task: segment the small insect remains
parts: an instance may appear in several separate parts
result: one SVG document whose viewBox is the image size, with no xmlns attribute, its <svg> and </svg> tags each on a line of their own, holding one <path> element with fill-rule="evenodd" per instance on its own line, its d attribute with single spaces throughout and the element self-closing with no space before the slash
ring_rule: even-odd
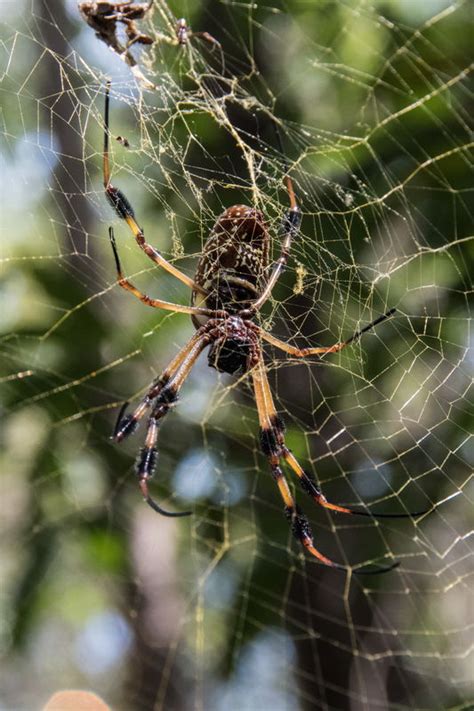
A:
<svg viewBox="0 0 474 711">
<path fill-rule="evenodd" d="M 152 6 L 152 2 L 132 2 L 128 1 L 116 2 L 109 2 L 105 0 L 99 0 L 95 2 L 79 2 L 79 9 L 84 19 L 91 28 L 95 30 L 96 36 L 119 55 L 127 55 L 129 61 L 136 62 L 128 52 L 129 48 L 135 44 L 149 45 L 154 42 L 153 38 L 139 31 L 135 22 L 144 18 Z M 126 47 L 122 45 L 117 36 L 118 24 L 123 24 L 128 41 Z"/>
<path fill-rule="evenodd" d="M 110 2 L 106 0 L 98 0 L 94 1 L 79 2 L 78 8 L 85 22 L 95 31 L 96 37 L 102 41 L 126 63 L 135 77 L 146 89 L 153 90 L 157 87 L 145 77 L 131 51 L 133 45 L 150 45 L 154 43 L 155 39 L 141 32 L 138 28 L 136 22 L 145 18 L 152 6 L 153 0 L 149 2 L 133 2 L 129 0 L 124 0 L 117 2 Z M 119 25 L 124 27 L 126 39 L 125 45 L 119 35 Z"/>
<path fill-rule="evenodd" d="M 130 148 L 130 144 L 127 138 L 128 137 L 118 136 L 117 135 L 116 139 L 122 146 L 126 148 Z"/>
<path fill-rule="evenodd" d="M 152 37 L 141 32 L 138 28 L 136 22 L 145 18 L 153 6 L 153 0 L 146 2 L 133 2 L 129 0 L 110 1 L 106 0 L 79 2 L 78 7 L 83 18 L 86 22 L 95 32 L 97 37 L 121 57 L 131 67 L 136 67 L 136 61 L 129 50 L 134 44 L 150 45 L 157 41 L 175 45 L 186 46 L 193 37 L 201 39 L 220 49 L 221 45 L 211 34 L 205 31 L 192 31 L 184 17 L 174 21 L 174 33 L 170 36 L 158 32 Z M 127 41 L 125 46 L 119 38 L 118 31 L 119 25 L 123 25 Z"/>
<path fill-rule="evenodd" d="M 137 222 L 132 205 L 121 191 L 112 184 L 109 157 L 109 85 L 107 85 L 105 99 L 105 115 L 103 165 L 103 180 L 106 196 L 119 218 L 126 222 L 140 248 L 150 260 L 185 284 L 191 291 L 191 306 L 182 305 L 151 297 L 140 291 L 123 273 L 112 226 L 109 231 L 117 272 L 118 284 L 148 306 L 190 315 L 197 331 L 151 385 L 143 398 L 131 413 L 126 413 L 128 402 L 121 408 L 112 438 L 119 443 L 135 432 L 140 422 L 146 417 L 147 428 L 144 446 L 140 450 L 135 469 L 144 499 L 157 512 L 166 516 L 186 516 L 192 512 L 169 512 L 160 507 L 149 493 L 148 483 L 157 464 L 159 428 L 164 418 L 177 403 L 180 390 L 200 354 L 209 346 L 208 365 L 220 372 L 249 374 L 252 380 L 260 427 L 260 447 L 266 458 L 284 504 L 284 511 L 295 537 L 312 556 L 327 566 L 360 574 L 373 574 L 386 572 L 398 566 L 396 561 L 386 566 L 373 566 L 350 569 L 326 557 L 314 546 L 314 538 L 308 519 L 296 503 L 282 468 L 284 464 L 295 474 L 305 494 L 320 506 L 338 513 L 377 518 L 401 518 L 422 516 L 428 511 L 394 514 L 358 510 L 329 502 L 310 473 L 304 470 L 285 443 L 284 424 L 274 405 L 262 352 L 262 340 L 296 358 L 327 355 L 339 352 L 356 341 L 365 333 L 392 316 L 396 309 L 390 310 L 345 340 L 326 347 L 297 348 L 277 338 L 257 325 L 253 319 L 270 296 L 288 260 L 293 239 L 297 237 L 302 217 L 291 178 L 288 174 L 284 177 L 289 203 L 281 224 L 281 244 L 279 258 L 270 266 L 271 237 L 264 215 L 258 209 L 244 205 L 235 205 L 226 209 L 216 222 L 206 242 L 193 280 L 167 261 L 145 238 L 144 232 Z"/>
</svg>

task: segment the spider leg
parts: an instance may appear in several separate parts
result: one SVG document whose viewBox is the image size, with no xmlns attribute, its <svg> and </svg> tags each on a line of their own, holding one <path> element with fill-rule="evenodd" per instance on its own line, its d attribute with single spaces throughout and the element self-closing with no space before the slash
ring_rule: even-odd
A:
<svg viewBox="0 0 474 711">
<path fill-rule="evenodd" d="M 141 291 L 130 282 L 124 275 L 122 270 L 117 248 L 113 228 L 109 226 L 109 237 L 114 255 L 119 286 L 128 291 L 145 304 L 154 308 L 159 308 L 170 311 L 197 315 L 210 316 L 208 317 L 223 315 L 223 312 L 191 306 L 177 304 L 157 299 L 150 297 Z"/>
<path fill-rule="evenodd" d="M 273 270 L 264 289 L 258 299 L 250 307 L 249 311 L 254 312 L 260 309 L 270 296 L 275 285 L 287 263 L 291 247 L 292 241 L 299 231 L 302 217 L 300 209 L 297 204 L 293 184 L 291 178 L 287 175 L 285 179 L 287 189 L 290 201 L 290 207 L 287 211 L 281 225 L 282 243 L 280 256 L 274 265 Z"/>
<path fill-rule="evenodd" d="M 184 358 L 175 375 L 160 390 L 155 400 L 153 410 L 149 420 L 145 446 L 141 449 L 136 464 L 136 473 L 139 479 L 139 484 L 146 503 L 159 514 L 170 516 L 186 516 L 191 515 L 191 511 L 175 513 L 166 512 L 151 497 L 148 490 L 148 480 L 152 477 L 158 455 L 157 447 L 158 429 L 162 419 L 166 416 L 169 411 L 177 402 L 179 390 L 187 377 L 198 356 L 209 343 L 209 337 L 204 333 Z"/>
<path fill-rule="evenodd" d="M 183 45 L 187 43 L 187 40 L 192 39 L 194 36 L 207 42 L 211 45 L 211 53 L 217 48 L 219 52 L 220 56 L 221 68 L 221 73 L 224 74 L 225 70 L 225 58 L 221 43 L 216 39 L 209 33 L 205 31 L 200 31 L 196 32 L 190 31 L 187 35 L 186 42 L 178 42 Z"/>
<path fill-rule="evenodd" d="M 382 322 L 388 319 L 397 311 L 394 307 L 387 312 L 373 321 L 362 329 L 356 332 L 348 339 L 328 347 L 300 348 L 295 347 L 279 339 L 260 328 L 260 336 L 266 341 L 270 343 L 279 349 L 297 358 L 303 358 L 315 355 L 323 356 L 327 354 L 339 352 L 344 348 L 360 339 L 362 335 L 370 330 Z"/>
<path fill-rule="evenodd" d="M 189 369 L 207 343 L 207 337 L 208 327 L 207 324 L 198 330 L 184 347 L 177 354 L 161 374 L 153 383 L 132 413 L 124 414 L 128 403 L 124 404 L 121 409 L 112 436 L 113 441 L 120 442 L 135 432 L 141 420 L 154 404 L 154 399 L 166 388 L 166 392 L 172 392 L 170 388 L 181 366 L 185 363 L 190 363 Z"/>
<path fill-rule="evenodd" d="M 191 39 L 193 37 L 197 37 L 221 49 L 221 43 L 217 40 L 209 33 L 205 31 L 196 31 L 198 32 L 191 31 L 188 35 L 188 39 Z"/>
<path fill-rule="evenodd" d="M 134 211 L 130 203 L 121 190 L 113 186 L 111 182 L 111 177 L 109 153 L 109 119 L 110 97 L 110 82 L 107 81 L 105 99 L 104 137 L 103 160 L 103 183 L 107 198 L 117 214 L 120 218 L 125 220 L 132 232 L 138 245 L 153 262 L 163 268 L 192 289 L 201 293 L 206 294 L 207 292 L 192 279 L 168 262 L 153 246 L 146 242 L 143 230 L 139 226 L 135 218 Z"/>
<path fill-rule="evenodd" d="M 323 494 L 312 476 L 302 468 L 293 454 L 287 447 L 284 440 L 284 425 L 282 421 L 278 416 L 274 407 L 268 379 L 264 370 L 262 371 L 262 386 L 267 403 L 271 403 L 271 428 L 270 433 L 271 440 L 268 446 L 272 446 L 273 441 L 278 449 L 280 455 L 286 462 L 297 476 L 300 482 L 302 489 L 317 503 L 325 508 L 336 512 L 373 518 L 410 518 L 424 515 L 433 509 L 428 509 L 420 511 L 414 512 L 394 514 L 390 513 L 380 513 L 368 511 L 361 511 L 329 502 Z"/>
<path fill-rule="evenodd" d="M 392 519 L 413 518 L 424 515 L 434 510 L 434 507 L 416 512 L 400 513 L 381 513 L 369 511 L 361 511 L 329 502 L 323 494 L 312 476 L 302 468 L 293 454 L 284 444 L 282 447 L 282 456 L 297 476 L 299 479 L 302 489 L 317 503 L 325 508 L 336 512 L 379 519 L 384 518 Z"/>
<path fill-rule="evenodd" d="M 122 404 L 119 413 L 117 417 L 116 422 L 111 439 L 116 440 L 117 434 L 121 425 L 126 410 L 130 402 L 126 401 Z"/>
<path fill-rule="evenodd" d="M 409 518 L 421 516 L 433 511 L 434 507 L 414 512 L 402 513 L 392 513 L 361 511 L 346 507 L 333 504 L 326 499 L 310 474 L 304 471 L 294 456 L 287 448 L 283 446 L 283 457 L 299 478 L 302 487 L 307 494 L 323 507 L 337 512 L 375 518 Z M 336 352 L 356 341 L 365 333 L 380 323 L 389 318 L 397 311 L 393 308 L 354 334 L 347 340 L 328 347 L 299 349 L 278 339 L 271 334 L 259 329 L 260 336 L 271 344 L 293 356 L 302 358 L 312 355 L 323 355 Z"/>
<path fill-rule="evenodd" d="M 139 485 L 144 499 L 152 509 L 161 515 L 169 517 L 183 517 L 191 515 L 192 511 L 175 512 L 171 512 L 161 507 L 150 495 L 148 489 L 148 481 L 153 475 L 158 456 L 156 445 L 158 436 L 158 421 L 154 418 L 150 416 L 145 444 L 141 450 L 135 466 L 136 473 L 139 479 Z"/>
<path fill-rule="evenodd" d="M 113 434 L 115 441 L 120 441 L 135 430 L 139 421 L 150 407 L 154 407 L 148 421 L 147 433 L 144 446 L 140 450 L 135 467 L 135 471 L 139 481 L 139 485 L 146 503 L 157 512 L 166 516 L 187 516 L 192 512 L 169 512 L 160 507 L 149 494 L 148 481 L 152 477 L 158 458 L 157 444 L 159 428 L 161 421 L 178 400 L 178 393 L 199 355 L 209 342 L 208 327 L 204 326 L 200 329 L 163 372 L 147 393 L 133 413 L 122 418 L 122 424 L 118 423 Z"/>
<path fill-rule="evenodd" d="M 327 566 L 346 571 L 352 570 L 335 562 L 323 555 L 314 545 L 313 534 L 308 519 L 302 510 L 296 504 L 280 465 L 281 458 L 286 459 L 285 453 L 290 451 L 285 447 L 283 432 L 283 423 L 276 413 L 262 357 L 252 373 L 254 389 L 260 425 L 260 437 L 261 447 L 269 462 L 273 478 L 276 482 L 285 505 L 285 514 L 290 523 L 292 532 L 295 537 L 314 557 Z M 353 570 L 353 574 L 376 574 L 388 572 L 398 566 L 400 562 L 395 562 L 388 566 L 378 566 Z"/>
</svg>

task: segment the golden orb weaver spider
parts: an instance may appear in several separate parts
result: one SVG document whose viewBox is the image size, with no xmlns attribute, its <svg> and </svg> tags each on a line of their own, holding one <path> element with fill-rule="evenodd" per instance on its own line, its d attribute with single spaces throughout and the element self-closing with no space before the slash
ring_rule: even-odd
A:
<svg viewBox="0 0 474 711">
<path fill-rule="evenodd" d="M 199 355 L 209 345 L 208 364 L 222 373 L 251 373 L 260 426 L 260 446 L 270 465 L 272 476 L 278 487 L 293 534 L 308 552 L 325 565 L 342 570 L 351 570 L 321 554 L 314 545 L 313 535 L 308 519 L 296 503 L 281 466 L 283 460 L 296 475 L 304 492 L 321 506 L 334 512 L 376 518 L 403 518 L 421 516 L 428 511 L 397 514 L 361 511 L 331 503 L 325 497 L 311 474 L 305 471 L 285 443 L 283 422 L 276 412 L 262 355 L 262 339 L 296 358 L 336 353 L 360 338 L 363 334 L 394 314 L 393 308 L 346 340 L 327 347 L 298 348 L 282 341 L 258 326 L 252 319 L 269 297 L 288 260 L 292 241 L 299 231 L 302 216 L 296 198 L 291 178 L 286 174 L 285 182 L 290 204 L 281 225 L 282 240 L 281 251 L 268 278 L 267 273 L 270 263 L 270 236 L 262 212 L 244 205 L 235 205 L 225 210 L 215 224 L 206 242 L 193 280 L 172 265 L 146 240 L 142 229 L 136 220 L 133 208 L 123 193 L 111 183 L 109 155 L 109 124 L 110 84 L 106 84 L 103 179 L 106 196 L 118 216 L 127 223 L 138 245 L 151 260 L 184 283 L 192 290 L 191 305 L 187 306 L 152 298 L 135 287 L 123 274 L 112 226 L 109 232 L 120 286 L 150 307 L 190 314 L 196 330 L 194 335 L 153 383 L 132 413 L 126 414 L 127 402 L 121 407 L 112 437 L 117 442 L 121 442 L 135 431 L 143 417 L 149 413 L 145 443 L 140 451 L 135 468 L 144 500 L 161 515 L 176 517 L 191 515 L 190 511 L 170 512 L 160 507 L 149 494 L 148 481 L 152 476 L 158 458 L 157 441 L 161 421 L 178 400 L 178 394 Z M 355 574 L 371 574 L 387 572 L 398 566 L 399 561 L 388 565 L 352 570 Z"/>
</svg>

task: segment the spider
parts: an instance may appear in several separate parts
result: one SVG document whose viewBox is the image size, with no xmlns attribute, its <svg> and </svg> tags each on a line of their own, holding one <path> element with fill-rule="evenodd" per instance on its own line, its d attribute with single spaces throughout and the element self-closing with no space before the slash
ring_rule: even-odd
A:
<svg viewBox="0 0 474 711">
<path fill-rule="evenodd" d="M 156 36 L 157 40 L 171 45 L 185 47 L 193 37 L 199 38 L 221 49 L 221 44 L 209 33 L 205 31 L 192 31 L 185 18 L 180 18 L 173 21 L 174 23 L 173 33 L 171 36 L 158 32 Z"/>
<path fill-rule="evenodd" d="M 157 512 L 165 516 L 188 516 L 191 512 L 169 512 L 158 505 L 149 493 L 148 484 L 156 465 L 158 456 L 157 444 L 159 429 L 163 419 L 177 402 L 179 392 L 199 355 L 209 346 L 208 364 L 217 371 L 230 374 L 249 373 L 252 379 L 260 427 L 260 446 L 269 463 L 272 475 L 284 504 L 284 511 L 295 537 L 309 553 L 326 566 L 344 570 L 349 569 L 325 556 L 315 547 L 313 535 L 308 519 L 296 503 L 282 468 L 283 462 L 294 472 L 304 492 L 319 505 L 334 512 L 376 518 L 400 518 L 422 516 L 426 511 L 397 514 L 361 511 L 329 502 L 310 473 L 304 470 L 285 443 L 284 424 L 274 405 L 262 353 L 262 340 L 294 357 L 322 356 L 338 352 L 356 341 L 365 333 L 393 315 L 395 308 L 389 311 L 345 340 L 328 347 L 298 348 L 280 340 L 257 325 L 253 319 L 270 296 L 288 260 L 292 241 L 298 234 L 302 217 L 291 179 L 288 174 L 284 178 L 289 204 L 281 225 L 281 251 L 269 275 L 271 238 L 263 214 L 257 209 L 243 205 L 229 206 L 217 220 L 206 242 L 193 280 L 188 277 L 165 259 L 156 248 L 146 241 L 143 229 L 138 224 L 131 204 L 122 192 L 112 184 L 109 159 L 109 121 L 110 85 L 107 84 L 105 96 L 103 179 L 106 196 L 118 216 L 126 222 L 139 246 L 149 259 L 191 288 L 191 305 L 181 305 L 150 297 L 135 286 L 123 274 L 112 226 L 109 231 L 119 285 L 149 306 L 174 312 L 190 314 L 197 331 L 152 384 L 133 412 L 126 414 L 127 402 L 121 407 L 112 437 L 118 443 L 135 432 L 142 418 L 147 418 L 147 428 L 144 446 L 140 450 L 135 467 L 139 485 L 145 501 Z M 387 572 L 400 564 L 395 562 L 389 565 L 355 569 L 353 573 L 368 574 Z"/>
<path fill-rule="evenodd" d="M 193 31 L 189 26 L 185 18 L 180 18 L 175 21 L 174 26 L 174 33 L 170 36 L 159 32 L 156 36 L 157 40 L 167 44 L 176 46 L 177 45 L 184 49 L 192 38 L 198 38 L 207 42 L 211 45 L 211 51 L 217 48 L 220 53 L 220 57 L 223 70 L 225 65 L 224 56 L 220 42 L 216 39 L 207 31 Z"/>
</svg>

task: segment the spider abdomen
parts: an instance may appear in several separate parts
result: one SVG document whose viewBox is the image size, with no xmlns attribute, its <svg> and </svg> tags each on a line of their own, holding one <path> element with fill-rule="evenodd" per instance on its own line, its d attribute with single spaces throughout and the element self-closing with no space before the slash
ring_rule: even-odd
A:
<svg viewBox="0 0 474 711">
<path fill-rule="evenodd" d="M 204 246 L 203 253 L 197 267 L 195 282 L 209 293 L 204 297 L 194 290 L 191 304 L 217 310 L 225 310 L 229 313 L 234 313 L 247 308 L 258 298 L 265 284 L 269 258 L 269 233 L 261 212 L 244 205 L 235 205 L 224 212 L 218 219 Z M 193 318 L 194 326 L 199 327 L 204 322 L 199 318 Z"/>
</svg>

